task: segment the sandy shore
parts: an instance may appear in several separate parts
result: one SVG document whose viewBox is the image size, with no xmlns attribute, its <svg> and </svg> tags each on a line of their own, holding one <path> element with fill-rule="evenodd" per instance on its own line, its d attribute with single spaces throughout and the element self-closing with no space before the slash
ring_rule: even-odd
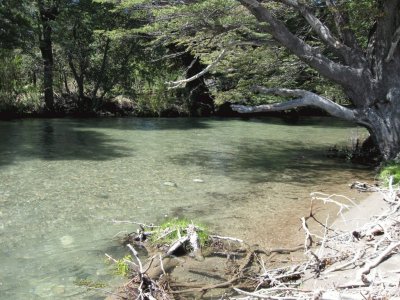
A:
<svg viewBox="0 0 400 300">
<path fill-rule="evenodd" d="M 320 277 L 314 279 L 314 274 L 310 273 L 306 275 L 302 288 L 312 290 L 322 290 L 329 291 L 321 299 L 367 299 L 362 293 L 345 295 L 352 289 L 345 287 L 357 282 L 362 282 L 359 278 L 359 272 L 363 266 L 363 260 L 367 265 L 369 260 L 375 259 L 373 255 L 369 256 L 372 250 L 373 246 L 379 243 L 379 238 L 383 241 L 382 237 L 371 240 L 367 238 L 362 238 L 355 243 L 361 246 L 365 246 L 368 252 L 364 257 L 372 257 L 368 260 L 360 258 L 359 263 L 352 264 L 342 270 L 333 272 L 321 272 Z M 361 231 L 365 230 L 365 226 L 368 226 L 373 218 L 384 214 L 391 208 L 390 204 L 384 200 L 384 195 L 379 192 L 368 193 L 368 195 L 358 206 L 352 208 L 346 212 L 333 223 L 333 229 L 345 232 Z M 374 275 L 376 280 L 389 286 L 390 284 L 397 283 L 397 295 L 392 295 L 385 299 L 400 299 L 400 255 L 397 248 L 391 253 L 395 253 L 371 270 Z M 365 294 L 371 292 L 373 287 L 371 286 L 365 286 Z M 398 218 L 399 214 L 397 213 L 392 218 Z M 327 269 L 335 267 L 335 263 L 333 266 L 327 267 Z M 349 257 L 350 262 L 353 257 Z M 392 243 L 397 242 L 393 239 Z"/>
<path fill-rule="evenodd" d="M 384 195 L 379 192 L 373 192 L 369 193 L 365 193 L 367 197 L 358 204 L 358 205 L 343 213 L 343 218 L 338 217 L 333 224 L 334 227 L 340 230 L 347 231 L 354 230 L 363 226 L 370 221 L 372 217 L 380 215 L 389 209 L 389 204 L 383 200 Z"/>
</svg>

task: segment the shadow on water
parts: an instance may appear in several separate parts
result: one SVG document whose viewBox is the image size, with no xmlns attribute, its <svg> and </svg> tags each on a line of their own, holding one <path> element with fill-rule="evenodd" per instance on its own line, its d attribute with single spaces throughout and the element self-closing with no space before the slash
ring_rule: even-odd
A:
<svg viewBox="0 0 400 300">
<path fill-rule="evenodd" d="M 267 182 L 295 182 L 298 184 L 304 184 L 317 183 L 324 172 L 327 174 L 333 174 L 338 171 L 345 171 L 349 169 L 349 164 L 344 162 L 329 158 L 325 156 L 326 149 L 322 146 L 312 146 L 299 142 L 293 142 L 287 143 L 283 141 L 271 140 L 263 143 L 241 144 L 234 145 L 234 151 L 229 153 L 216 150 L 205 150 L 203 149 L 190 152 L 183 155 L 168 157 L 173 163 L 181 165 L 194 165 L 204 167 L 209 172 L 215 175 L 221 175 L 230 177 L 236 180 L 240 180 L 254 183 Z M 351 164 L 351 169 L 366 169 L 366 167 Z M 335 178 L 330 178 L 325 175 L 324 180 L 335 182 Z"/>
<path fill-rule="evenodd" d="M 0 122 L 0 166 L 11 164 L 17 160 L 23 160 L 39 158 L 45 160 L 88 160 L 92 161 L 101 160 L 111 160 L 115 158 L 122 157 L 132 156 L 133 152 L 131 148 L 125 147 L 118 145 L 118 140 L 100 132 L 96 129 L 136 130 L 141 131 L 181 130 L 206 129 L 211 127 L 206 123 L 206 119 L 195 118 L 189 119 L 185 118 L 173 119 L 117 118 L 95 118 L 93 119 L 28 119 Z"/>
<path fill-rule="evenodd" d="M 230 118 L 216 117 L 211 119 L 218 121 L 224 121 L 229 119 L 234 120 L 239 120 L 243 122 L 250 123 L 256 123 L 274 125 L 279 125 L 287 127 L 289 124 L 291 127 L 302 126 L 300 127 L 324 128 L 332 128 L 333 126 L 336 128 L 345 128 L 358 127 L 354 123 L 328 116 L 315 117 L 305 116 L 300 118 L 294 122 L 287 122 L 284 118 L 278 117 L 252 117 L 246 118 L 245 115 L 242 117 Z"/>
<path fill-rule="evenodd" d="M 120 146 L 117 139 L 111 138 L 105 134 L 94 130 L 86 129 L 82 129 L 73 122 L 66 122 L 51 120 L 27 120 L 23 121 L 16 121 L 0 127 L 0 136 L 2 141 L 0 144 L 0 166 L 11 164 L 17 160 L 41 159 L 44 160 L 82 160 L 97 161 L 110 160 L 120 157 L 133 156 L 133 151 L 131 148 Z"/>
</svg>

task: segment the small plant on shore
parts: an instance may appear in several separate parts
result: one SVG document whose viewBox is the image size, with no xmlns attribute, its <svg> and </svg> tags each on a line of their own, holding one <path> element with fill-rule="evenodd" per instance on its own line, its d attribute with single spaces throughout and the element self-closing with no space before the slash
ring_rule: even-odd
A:
<svg viewBox="0 0 400 300">
<path fill-rule="evenodd" d="M 393 184 L 399 184 L 400 182 L 400 163 L 398 162 L 393 161 L 393 162 L 388 163 L 384 166 L 381 169 L 379 173 L 379 178 L 386 186 L 390 183 L 389 182 L 391 175 L 393 178 Z"/>
<path fill-rule="evenodd" d="M 152 234 L 150 241 L 154 244 L 170 244 L 176 241 L 179 237 L 179 235 L 182 236 L 186 235 L 188 233 L 186 231 L 189 225 L 193 223 L 187 219 L 170 219 L 161 224 L 159 228 Z M 204 247 L 209 239 L 209 234 L 207 229 L 204 225 L 200 224 L 194 224 L 196 228 L 199 240 L 201 246 Z"/>
<path fill-rule="evenodd" d="M 131 255 L 127 255 L 120 259 L 116 261 L 115 268 L 116 266 L 115 272 L 117 275 L 128 276 L 130 273 L 130 267 L 128 262 L 132 261 L 132 257 Z"/>
</svg>

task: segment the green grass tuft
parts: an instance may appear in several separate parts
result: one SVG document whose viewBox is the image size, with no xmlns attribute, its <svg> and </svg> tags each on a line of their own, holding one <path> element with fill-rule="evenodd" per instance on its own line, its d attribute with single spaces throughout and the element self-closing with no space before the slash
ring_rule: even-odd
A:
<svg viewBox="0 0 400 300">
<path fill-rule="evenodd" d="M 168 245 L 172 243 L 178 239 L 178 230 L 181 236 L 186 235 L 186 229 L 190 223 L 192 225 L 192 221 L 185 219 L 170 219 L 161 224 L 159 228 L 152 234 L 151 239 L 151 243 L 156 244 L 168 244 Z M 209 234 L 207 229 L 205 225 L 199 224 L 193 224 L 196 226 L 200 244 L 203 248 L 206 244 L 209 239 Z"/>
<path fill-rule="evenodd" d="M 115 274 L 124 276 L 128 276 L 130 273 L 130 267 L 128 263 L 126 262 L 132 261 L 132 256 L 130 255 L 126 255 L 121 259 L 117 260 L 117 262 L 115 266 Z"/>
<path fill-rule="evenodd" d="M 393 184 L 399 184 L 400 182 L 400 164 L 393 162 L 391 162 L 382 167 L 379 173 L 379 178 L 386 186 L 389 184 L 389 180 L 390 176 L 393 176 Z"/>
</svg>

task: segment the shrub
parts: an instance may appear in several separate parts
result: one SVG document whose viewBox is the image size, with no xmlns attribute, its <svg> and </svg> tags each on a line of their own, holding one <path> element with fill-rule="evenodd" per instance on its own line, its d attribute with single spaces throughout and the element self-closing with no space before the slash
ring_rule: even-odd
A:
<svg viewBox="0 0 400 300">
<path fill-rule="evenodd" d="M 389 180 L 392 175 L 393 177 L 393 184 L 399 184 L 400 182 L 400 164 L 395 162 L 391 162 L 382 167 L 379 173 L 379 178 L 386 186 L 389 184 Z"/>
</svg>

